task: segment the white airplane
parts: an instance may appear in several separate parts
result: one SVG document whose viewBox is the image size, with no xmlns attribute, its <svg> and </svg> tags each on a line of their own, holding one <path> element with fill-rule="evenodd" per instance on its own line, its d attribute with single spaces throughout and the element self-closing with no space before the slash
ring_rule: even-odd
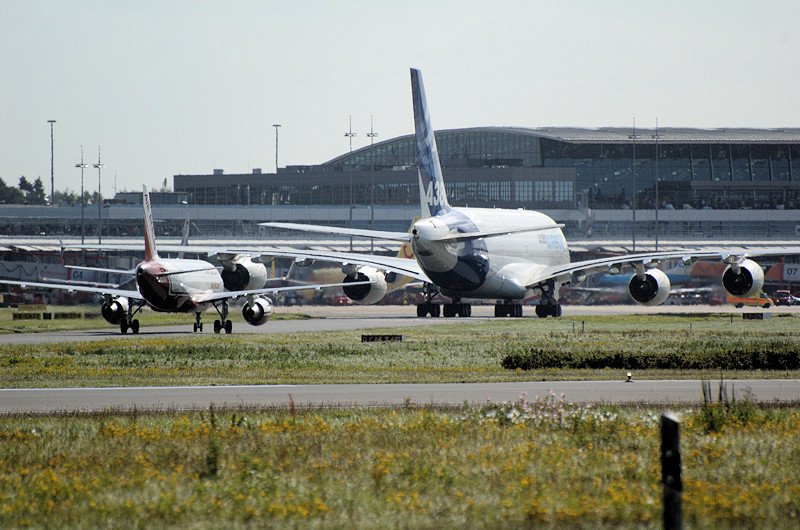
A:
<svg viewBox="0 0 800 530">
<path fill-rule="evenodd" d="M 800 254 L 800 247 L 773 249 L 715 248 L 633 254 L 571 263 L 568 247 L 560 225 L 539 211 L 452 207 L 448 202 L 421 74 L 418 70 L 410 69 L 419 171 L 421 218 L 414 223 L 410 232 L 391 232 L 289 223 L 260 223 L 264 226 L 389 240 L 411 244 L 413 259 L 343 252 L 249 248 L 174 247 L 170 250 L 200 253 L 224 262 L 252 264 L 276 257 L 292 257 L 300 266 L 319 261 L 340 263 L 345 277 L 344 293 L 358 304 L 375 304 L 386 294 L 389 285 L 397 282 L 399 274 L 425 283 L 426 302 L 417 305 L 417 316 L 470 317 L 471 307 L 467 299 L 496 299 L 495 316 L 522 317 L 522 300 L 538 296 L 540 301 L 535 312 L 540 318 L 562 315 L 557 293 L 562 285 L 579 282 L 590 274 L 601 272 L 615 274 L 634 269 L 627 288 L 634 301 L 648 306 L 659 305 L 667 299 L 671 286 L 667 275 L 657 267 L 660 262 L 680 260 L 687 266 L 695 261 L 722 261 L 728 265 L 722 275 L 722 283 L 727 293 L 744 297 L 752 296 L 763 287 L 764 271 L 749 257 Z M 453 300 L 442 307 L 431 301 L 438 292 Z"/>
<path fill-rule="evenodd" d="M 48 288 L 99 294 L 105 296 L 100 312 L 107 322 L 120 326 L 123 335 L 130 329 L 134 334 L 139 332 L 139 321 L 133 317 L 146 305 L 159 312 L 195 313 L 194 332 L 202 331 L 201 314 L 213 306 L 221 318 L 214 321 L 214 333 L 220 333 L 223 329 L 230 335 L 233 323 L 228 319 L 228 300 L 244 297 L 248 298 L 242 310 L 245 321 L 254 326 L 265 324 L 272 313 L 272 302 L 263 295 L 286 291 L 316 289 L 339 286 L 344 284 L 321 284 L 225 291 L 223 278 L 218 269 L 209 261 L 189 259 L 166 259 L 159 256 L 156 245 L 149 194 L 144 186 L 143 195 L 145 234 L 144 248 L 145 260 L 132 271 L 110 270 L 114 272 L 134 274 L 138 290 L 127 290 L 111 287 L 97 287 L 64 283 L 50 283 L 0 280 L 0 283 L 25 287 Z"/>
<path fill-rule="evenodd" d="M 376 303 L 386 293 L 386 275 L 403 274 L 426 283 L 427 301 L 417 306 L 417 316 L 440 316 L 440 306 L 430 301 L 437 291 L 453 300 L 443 306 L 443 313 L 446 317 L 471 315 L 471 307 L 463 299 L 496 299 L 495 316 L 522 316 L 522 307 L 517 301 L 536 296 L 541 297 L 535 313 L 541 318 L 562 315 L 557 294 L 561 285 L 578 282 L 590 274 L 600 272 L 617 274 L 630 268 L 635 272 L 628 284 L 628 292 L 637 303 L 651 306 L 663 303 L 672 289 L 666 274 L 656 267 L 662 261 L 680 260 L 686 265 L 698 260 L 723 262 L 728 264 L 721 278 L 726 292 L 740 296 L 752 296 L 763 287 L 764 273 L 760 266 L 748 257 L 757 256 L 799 254 L 799 247 L 750 251 L 743 249 L 693 249 L 676 252 L 643 253 L 571 263 L 567 244 L 560 225 L 540 212 L 518 210 L 452 207 L 448 202 L 421 73 L 411 68 L 411 80 L 418 160 L 422 218 L 414 224 L 411 234 L 286 223 L 260 223 L 265 226 L 410 242 L 416 261 L 399 264 L 396 259 L 365 255 L 298 250 L 293 254 L 298 260 L 323 260 L 341 262 L 347 281 L 371 280 L 369 284 L 344 288 L 346 294 L 357 303 Z M 270 255 L 293 255 L 288 253 L 264 253 Z"/>
</svg>

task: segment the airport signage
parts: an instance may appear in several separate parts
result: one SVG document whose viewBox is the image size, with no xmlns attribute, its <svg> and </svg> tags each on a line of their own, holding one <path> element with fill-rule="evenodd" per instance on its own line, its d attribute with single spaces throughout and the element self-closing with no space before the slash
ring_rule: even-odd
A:
<svg viewBox="0 0 800 530">
<path fill-rule="evenodd" d="M 784 264 L 783 269 L 783 280 L 787 282 L 800 282 L 800 264 Z"/>
<path fill-rule="evenodd" d="M 400 334 L 378 334 L 366 335 L 362 334 L 361 339 L 361 343 L 368 342 L 379 342 L 404 341 L 404 335 Z"/>
</svg>

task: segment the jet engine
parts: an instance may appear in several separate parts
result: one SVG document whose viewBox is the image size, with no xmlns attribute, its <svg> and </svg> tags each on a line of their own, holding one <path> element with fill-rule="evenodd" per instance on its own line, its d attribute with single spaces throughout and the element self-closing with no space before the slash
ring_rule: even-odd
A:
<svg viewBox="0 0 800 530">
<path fill-rule="evenodd" d="M 273 311 L 272 304 L 268 298 L 256 298 L 251 302 L 247 302 L 243 307 L 242 313 L 245 320 L 250 324 L 256 326 L 261 325 L 267 322 Z"/>
<path fill-rule="evenodd" d="M 101 314 L 105 320 L 111 324 L 118 325 L 127 315 L 129 304 L 127 298 L 121 297 L 115 297 L 104 301 L 101 307 Z"/>
<path fill-rule="evenodd" d="M 227 290 L 232 291 L 258 289 L 263 288 L 266 283 L 267 275 L 266 266 L 262 263 L 255 263 L 248 257 L 244 257 L 224 264 L 221 274 L 224 286 Z"/>
<path fill-rule="evenodd" d="M 380 271 L 374 268 L 364 266 L 346 276 L 343 281 L 344 283 L 368 281 L 374 282 L 371 284 L 366 284 L 349 286 L 345 285 L 343 289 L 345 295 L 358 304 L 369 305 L 376 303 L 381 300 L 387 291 L 387 285 L 385 275 Z"/>
<path fill-rule="evenodd" d="M 634 274 L 629 283 L 628 288 L 630 294 L 634 301 L 640 304 L 648 306 L 655 306 L 663 303 L 669 295 L 671 287 L 669 280 L 666 274 L 659 269 L 652 269 L 645 272 L 644 277 L 640 278 L 638 275 Z"/>
<path fill-rule="evenodd" d="M 723 286 L 728 293 L 734 296 L 748 298 L 753 296 L 760 291 L 764 283 L 764 273 L 762 268 L 754 261 L 748 259 L 738 264 L 730 264 L 724 271 L 722 277 L 722 282 Z"/>
</svg>

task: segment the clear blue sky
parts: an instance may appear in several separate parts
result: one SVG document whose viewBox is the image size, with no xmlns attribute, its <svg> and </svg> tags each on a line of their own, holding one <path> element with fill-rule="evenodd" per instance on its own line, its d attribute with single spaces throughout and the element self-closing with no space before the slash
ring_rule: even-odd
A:
<svg viewBox="0 0 800 530">
<path fill-rule="evenodd" d="M 88 162 L 96 162 L 98 145 L 102 147 L 104 195 L 110 196 L 116 174 L 118 190 L 158 186 L 177 173 L 248 172 L 255 167 L 274 172 L 275 142 L 273 123 L 281 123 L 279 165 L 319 164 L 347 151 L 348 114 L 353 116 L 354 149 L 366 145 L 371 114 L 379 141 L 414 132 L 408 67 L 422 69 L 435 129 L 483 126 L 629 126 L 635 116 L 638 126 L 687 127 L 799 127 L 800 119 L 800 3 L 796 0 L 636 1 L 352 1 L 0 0 L 0 178 L 16 186 L 20 176 L 41 177 L 49 195 L 50 141 L 48 119 L 55 119 L 55 189 L 80 189 L 80 171 L 75 168 L 83 144 Z M 86 188 L 96 190 L 97 170 L 88 170 Z"/>
</svg>

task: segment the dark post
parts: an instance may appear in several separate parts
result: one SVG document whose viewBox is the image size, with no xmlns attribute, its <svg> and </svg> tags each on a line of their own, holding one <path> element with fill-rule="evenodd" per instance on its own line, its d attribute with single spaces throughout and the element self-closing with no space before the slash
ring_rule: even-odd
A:
<svg viewBox="0 0 800 530">
<path fill-rule="evenodd" d="M 663 413 L 661 419 L 661 451 L 663 494 L 663 523 L 665 529 L 682 529 L 682 497 L 681 464 L 679 445 L 679 422 L 673 413 Z"/>
</svg>

